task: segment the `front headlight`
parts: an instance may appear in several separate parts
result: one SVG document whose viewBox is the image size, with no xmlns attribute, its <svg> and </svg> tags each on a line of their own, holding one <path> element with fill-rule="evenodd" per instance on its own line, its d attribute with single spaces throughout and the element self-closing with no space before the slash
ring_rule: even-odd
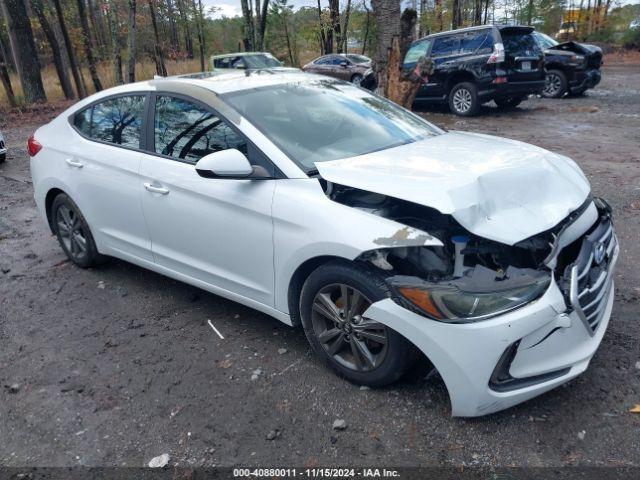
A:
<svg viewBox="0 0 640 480">
<path fill-rule="evenodd" d="M 528 269 L 519 269 L 526 270 L 526 274 L 500 280 L 492 279 L 484 273 L 482 281 L 484 285 L 469 276 L 454 280 L 444 284 L 420 281 L 414 277 L 392 277 L 388 283 L 396 294 L 396 298 L 407 306 L 432 319 L 449 323 L 466 323 L 484 320 L 520 307 L 540 297 L 547 289 L 551 279 L 550 274 Z"/>
<path fill-rule="evenodd" d="M 585 57 L 582 55 L 574 55 L 570 57 L 570 61 L 573 63 L 580 64 L 583 62 Z"/>
</svg>

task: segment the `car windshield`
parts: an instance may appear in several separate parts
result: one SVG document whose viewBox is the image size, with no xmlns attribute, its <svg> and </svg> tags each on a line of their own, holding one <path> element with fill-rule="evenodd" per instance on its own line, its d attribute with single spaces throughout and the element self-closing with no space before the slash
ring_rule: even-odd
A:
<svg viewBox="0 0 640 480">
<path fill-rule="evenodd" d="M 328 80 L 315 80 L 304 82 L 283 84 L 229 93 L 221 97 L 249 120 L 294 161 L 308 173 L 315 171 L 315 163 L 357 156 L 414 142 L 441 133 L 438 129 L 414 114 L 382 98 L 349 84 Z"/>
<path fill-rule="evenodd" d="M 348 53 L 347 58 L 354 63 L 359 64 L 369 63 L 371 61 L 368 57 L 361 55 L 353 54 L 349 54 Z"/>
<path fill-rule="evenodd" d="M 250 69 L 270 68 L 275 67 L 280 67 L 282 64 L 276 58 L 271 55 L 265 54 L 258 55 L 248 55 L 244 57 L 244 59 Z"/>
<path fill-rule="evenodd" d="M 552 38 L 545 34 L 539 32 L 535 32 L 534 34 L 537 38 L 542 48 L 548 49 L 558 45 L 558 42 L 556 41 Z"/>
</svg>

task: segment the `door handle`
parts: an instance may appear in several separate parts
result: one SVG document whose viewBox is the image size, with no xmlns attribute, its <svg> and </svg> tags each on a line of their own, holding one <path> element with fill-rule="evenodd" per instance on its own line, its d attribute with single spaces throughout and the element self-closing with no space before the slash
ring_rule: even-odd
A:
<svg viewBox="0 0 640 480">
<path fill-rule="evenodd" d="M 145 182 L 144 185 L 145 189 L 151 192 L 160 194 L 165 195 L 169 193 L 169 190 L 165 188 L 161 187 L 154 186 L 154 185 L 148 182 Z"/>
<path fill-rule="evenodd" d="M 77 168 L 82 168 L 83 166 L 83 164 L 81 162 L 73 160 L 74 159 L 68 158 L 64 160 L 69 166 Z"/>
</svg>

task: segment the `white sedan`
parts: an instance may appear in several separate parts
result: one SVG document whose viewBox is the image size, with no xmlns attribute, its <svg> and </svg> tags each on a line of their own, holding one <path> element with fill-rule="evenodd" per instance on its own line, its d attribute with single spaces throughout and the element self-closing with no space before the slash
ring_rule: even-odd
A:
<svg viewBox="0 0 640 480">
<path fill-rule="evenodd" d="M 111 255 L 247 305 L 294 326 L 301 325 L 316 354 L 342 376 L 360 385 L 381 386 L 399 379 L 416 361 L 429 361 L 444 379 L 455 416 L 477 416 L 504 409 L 558 386 L 585 371 L 609 323 L 614 295 L 612 273 L 619 250 L 607 202 L 592 196 L 585 176 L 571 159 L 520 142 L 471 133 L 446 132 L 386 100 L 347 83 L 297 72 L 264 71 L 168 78 L 116 87 L 84 99 L 35 132 L 28 143 L 36 204 L 67 256 L 79 267 L 89 267 Z"/>
</svg>

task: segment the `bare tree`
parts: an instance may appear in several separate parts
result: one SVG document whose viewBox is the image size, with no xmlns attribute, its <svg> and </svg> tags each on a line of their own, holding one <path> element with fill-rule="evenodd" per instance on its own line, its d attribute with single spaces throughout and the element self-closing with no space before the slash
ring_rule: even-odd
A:
<svg viewBox="0 0 640 480">
<path fill-rule="evenodd" d="M 365 29 L 365 31 L 363 37 L 363 41 L 361 53 L 364 55 L 366 51 L 367 44 L 370 30 L 370 21 L 371 13 L 366 0 L 363 0 L 363 6 L 366 12 Z"/>
<path fill-rule="evenodd" d="M 111 47 L 113 59 L 114 74 L 115 82 L 119 85 L 124 84 L 124 80 L 122 72 L 122 64 L 121 47 L 118 32 L 118 26 L 116 2 L 112 0 L 109 3 L 107 12 L 111 39 Z"/>
<path fill-rule="evenodd" d="M 78 66 L 73 46 L 66 25 L 62 8 L 59 0 L 52 0 L 53 2 L 66 50 L 73 79 L 75 84 L 78 97 L 83 98 L 86 96 L 86 90 L 83 83 Z"/>
<path fill-rule="evenodd" d="M 17 104 L 7 67 L 7 60 L 6 51 L 2 37 L 0 33 L 0 79 L 2 83 L 11 108 L 17 106 Z"/>
<path fill-rule="evenodd" d="M 167 76 L 167 72 L 164 60 L 162 49 L 162 43 L 161 43 L 158 31 L 156 13 L 154 4 L 154 0 L 148 0 L 148 2 L 154 37 L 155 42 L 154 47 L 154 57 L 156 68 L 156 74 L 163 76 Z"/>
<path fill-rule="evenodd" d="M 460 0 L 453 0 L 452 3 L 452 18 L 451 29 L 455 29 L 459 27 L 461 22 L 460 13 Z"/>
<path fill-rule="evenodd" d="M 60 47 L 54 31 L 50 24 L 45 12 L 42 0 L 31 0 L 32 8 L 37 17 L 43 32 L 51 49 L 53 62 L 64 94 L 66 99 L 74 99 L 74 94 L 73 87 L 62 59 Z"/>
<path fill-rule="evenodd" d="M 377 28 L 376 43 L 375 53 L 373 59 L 373 66 L 378 82 L 378 88 L 384 95 L 387 91 L 388 81 L 388 59 L 393 38 L 399 36 L 400 32 L 400 2 L 396 0 L 371 0 L 375 20 Z"/>
<path fill-rule="evenodd" d="M 203 17 L 201 0 L 197 0 L 199 1 L 199 7 L 195 0 L 193 0 L 193 5 L 194 17 L 196 21 L 196 28 L 198 40 L 199 47 L 199 51 L 200 67 L 201 71 L 205 71 L 204 45 Z"/>
<path fill-rule="evenodd" d="M 85 6 L 84 0 L 77 0 L 79 16 L 83 39 L 85 54 L 89 68 L 90 75 L 96 92 L 102 90 L 101 82 L 98 76 L 95 58 L 92 49 L 92 45 L 89 26 L 87 12 Z"/>
<path fill-rule="evenodd" d="M 136 51 L 136 32 L 137 28 L 136 19 L 136 6 L 137 8 L 136 0 L 129 0 L 129 26 L 128 49 L 129 53 L 128 66 L 128 82 L 130 83 L 135 82 Z"/>
<path fill-rule="evenodd" d="M 267 15 L 268 15 L 269 0 L 262 0 L 262 5 L 260 4 L 260 0 L 256 0 L 255 9 L 256 12 L 255 33 L 254 35 L 256 44 L 255 46 L 257 51 L 262 51 L 264 48 L 264 39 L 266 28 Z"/>
<path fill-rule="evenodd" d="M 342 52 L 343 50 L 346 54 L 348 50 L 347 42 L 348 44 L 348 31 L 351 9 L 351 0 L 347 0 L 347 5 L 345 9 L 344 16 L 344 21 L 342 27 Z"/>
<path fill-rule="evenodd" d="M 42 81 L 37 51 L 26 7 L 23 0 L 4 0 L 2 4 L 3 14 L 6 19 L 9 32 L 9 38 L 15 57 L 16 66 L 24 94 L 25 99 L 28 103 L 41 102 L 46 102 L 46 96 Z"/>
<path fill-rule="evenodd" d="M 340 19 L 339 0 L 329 0 L 329 13 L 332 32 L 332 38 L 335 42 L 336 52 L 338 53 L 342 53 L 342 35 L 341 30 Z M 333 50 L 333 44 L 330 51 L 331 53 Z"/>
</svg>

